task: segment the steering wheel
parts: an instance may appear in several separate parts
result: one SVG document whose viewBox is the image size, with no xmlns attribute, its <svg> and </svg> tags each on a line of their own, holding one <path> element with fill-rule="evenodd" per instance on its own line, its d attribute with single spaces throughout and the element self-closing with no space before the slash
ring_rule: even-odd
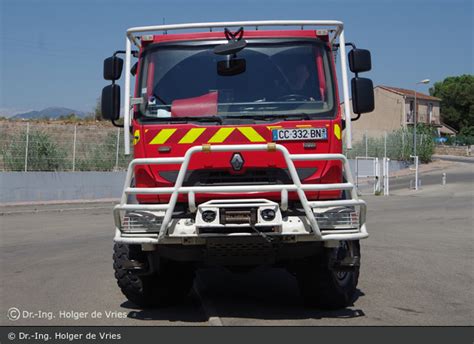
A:
<svg viewBox="0 0 474 344">
<path fill-rule="evenodd" d="M 311 97 L 300 94 L 286 94 L 288 95 L 284 95 L 277 98 L 277 100 L 288 101 L 310 101 L 311 99 Z"/>
</svg>

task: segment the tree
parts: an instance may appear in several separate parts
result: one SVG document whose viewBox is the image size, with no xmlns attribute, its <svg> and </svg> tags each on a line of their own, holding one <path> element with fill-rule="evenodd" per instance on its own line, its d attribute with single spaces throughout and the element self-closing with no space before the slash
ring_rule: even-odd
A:
<svg viewBox="0 0 474 344">
<path fill-rule="evenodd" d="M 465 74 L 464 75 L 445 78 L 442 82 L 436 82 L 430 90 L 431 95 L 442 99 L 440 106 L 441 117 L 442 121 L 457 130 L 465 132 L 471 132 L 472 130 L 467 128 L 474 127 L 474 76 Z"/>
<path fill-rule="evenodd" d="M 58 119 L 58 120 L 65 121 L 73 121 L 78 120 L 78 118 L 75 113 L 69 113 L 71 114 L 59 116 Z"/>
<path fill-rule="evenodd" d="M 96 102 L 96 105 L 94 109 L 94 114 L 95 120 L 100 121 L 104 120 L 103 119 L 101 109 L 101 101 L 99 97 Z"/>
</svg>

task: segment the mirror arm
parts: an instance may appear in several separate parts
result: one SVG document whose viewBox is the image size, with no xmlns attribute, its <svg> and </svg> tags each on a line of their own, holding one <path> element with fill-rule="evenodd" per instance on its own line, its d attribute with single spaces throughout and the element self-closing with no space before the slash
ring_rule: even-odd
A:
<svg viewBox="0 0 474 344">
<path fill-rule="evenodd" d="M 114 57 L 119 54 L 126 54 L 126 51 L 124 50 L 119 50 L 115 51 L 113 55 Z M 131 52 L 134 57 L 137 58 L 139 53 L 140 52 L 136 50 L 132 50 Z"/>
<path fill-rule="evenodd" d="M 333 47 L 332 51 L 337 51 L 339 49 L 340 45 L 339 43 L 335 43 L 331 46 Z M 346 46 L 350 46 L 354 49 L 356 49 L 356 45 L 354 43 L 350 42 L 346 42 L 345 45 Z"/>
<path fill-rule="evenodd" d="M 118 50 L 116 51 L 115 51 L 113 55 L 114 57 L 119 54 L 124 54 L 127 52 L 123 50 Z"/>
<path fill-rule="evenodd" d="M 342 128 L 340 129 L 344 130 L 346 126 L 346 122 L 343 118 L 341 122 L 341 126 Z M 360 119 L 361 115 L 360 113 L 355 115 L 358 115 L 354 118 L 351 118 L 351 122 L 354 121 L 358 121 L 356 120 Z"/>
</svg>

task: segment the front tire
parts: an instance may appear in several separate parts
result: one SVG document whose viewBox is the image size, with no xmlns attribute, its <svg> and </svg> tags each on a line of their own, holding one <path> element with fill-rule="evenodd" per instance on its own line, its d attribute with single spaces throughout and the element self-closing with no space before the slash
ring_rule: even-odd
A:
<svg viewBox="0 0 474 344">
<path fill-rule="evenodd" d="M 358 282 L 360 266 L 355 266 L 348 271 L 340 271 L 332 270 L 329 265 L 330 257 L 339 253 L 332 250 L 346 250 L 343 253 L 349 254 L 354 257 L 360 257 L 360 246 L 358 241 L 343 241 L 340 248 L 332 249 L 325 249 L 325 254 L 312 257 L 302 263 L 296 275 L 301 294 L 307 306 L 325 309 L 338 309 L 350 306 L 354 300 Z"/>
<path fill-rule="evenodd" d="M 113 265 L 118 286 L 127 299 L 138 306 L 144 308 L 164 306 L 176 303 L 184 298 L 188 295 L 193 284 L 194 276 L 194 270 L 191 265 L 170 261 L 166 261 L 160 258 L 155 259 L 154 270 L 150 275 L 140 275 L 132 273 L 124 267 L 131 261 L 147 262 L 147 253 L 142 251 L 140 245 L 130 245 L 114 243 Z"/>
</svg>

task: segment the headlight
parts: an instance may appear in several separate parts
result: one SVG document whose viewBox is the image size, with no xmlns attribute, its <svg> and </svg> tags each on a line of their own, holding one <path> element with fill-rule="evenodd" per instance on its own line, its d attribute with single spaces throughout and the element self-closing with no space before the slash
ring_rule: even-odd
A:
<svg viewBox="0 0 474 344">
<path fill-rule="evenodd" d="M 126 212 L 123 218 L 122 223 L 122 230 L 125 232 L 159 232 L 162 222 L 164 214 L 160 213 L 156 213 L 144 211 L 135 211 L 131 212 Z"/>
<path fill-rule="evenodd" d="M 322 229 L 355 229 L 359 228 L 359 214 L 354 208 L 346 207 L 340 207 L 336 208 L 332 208 L 322 211 L 315 212 L 315 216 L 319 226 Z"/>
<path fill-rule="evenodd" d="M 211 210 L 206 210 L 202 212 L 202 218 L 205 222 L 209 223 L 213 222 L 216 218 L 217 214 L 215 211 Z"/>
<path fill-rule="evenodd" d="M 275 210 L 271 209 L 265 209 L 261 211 L 261 216 L 263 220 L 267 221 L 271 221 L 275 219 L 276 215 L 276 214 Z"/>
</svg>

